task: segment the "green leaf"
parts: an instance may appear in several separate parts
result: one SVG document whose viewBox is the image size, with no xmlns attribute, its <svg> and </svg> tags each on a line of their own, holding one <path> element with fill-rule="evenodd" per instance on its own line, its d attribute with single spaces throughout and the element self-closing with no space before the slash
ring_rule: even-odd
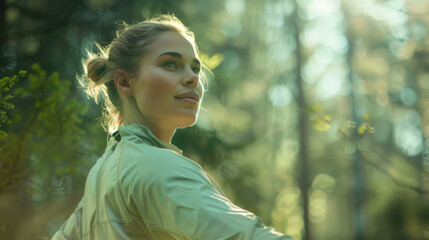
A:
<svg viewBox="0 0 429 240">
<path fill-rule="evenodd" d="M 200 54 L 200 58 L 202 62 L 206 65 L 209 70 L 212 70 L 218 66 L 223 62 L 224 58 L 222 54 L 218 53 L 216 53 L 216 54 L 210 57 L 208 55 L 204 54 Z"/>
<path fill-rule="evenodd" d="M 358 128 L 357 133 L 358 131 L 358 134 L 362 135 L 366 132 L 367 128 L 367 123 L 362 123 Z"/>
<path fill-rule="evenodd" d="M 370 113 L 369 115 L 368 113 L 364 115 L 364 119 L 367 120 L 371 119 L 370 118 Z"/>
<path fill-rule="evenodd" d="M 326 132 L 324 131 L 329 131 L 331 128 L 331 124 L 324 119 L 323 119 L 319 117 L 313 120 L 314 121 L 313 128 L 316 130 Z"/>
<path fill-rule="evenodd" d="M 19 74 L 21 78 L 25 77 L 25 76 L 27 73 L 27 71 L 21 70 L 20 69 Z"/>
</svg>

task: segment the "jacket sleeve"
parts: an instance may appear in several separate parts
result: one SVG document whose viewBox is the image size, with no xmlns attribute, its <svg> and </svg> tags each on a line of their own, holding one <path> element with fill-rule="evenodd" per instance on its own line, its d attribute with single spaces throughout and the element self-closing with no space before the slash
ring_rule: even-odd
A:
<svg viewBox="0 0 429 240">
<path fill-rule="evenodd" d="M 129 180 L 128 185 L 132 201 L 131 205 L 135 206 L 137 212 L 158 239 L 232 239 L 291 240 L 290 236 L 281 234 L 273 229 L 265 226 L 257 216 L 236 206 L 219 192 L 215 188 L 199 165 L 181 156 L 171 153 L 169 154 L 159 154 L 152 162 L 133 166 L 133 164 L 128 165 L 124 173 Z"/>
<path fill-rule="evenodd" d="M 63 223 L 61 227 L 55 234 L 51 239 L 51 240 L 76 239 L 81 239 L 82 234 L 81 229 L 82 223 L 81 225 L 82 219 L 83 201 L 83 198 L 82 198 L 72 215 Z"/>
</svg>

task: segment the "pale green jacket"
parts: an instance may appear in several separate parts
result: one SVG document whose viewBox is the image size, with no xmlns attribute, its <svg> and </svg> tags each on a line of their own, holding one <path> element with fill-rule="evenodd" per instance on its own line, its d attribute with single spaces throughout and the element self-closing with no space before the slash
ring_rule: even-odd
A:
<svg viewBox="0 0 429 240">
<path fill-rule="evenodd" d="M 146 127 L 139 125 L 119 126 L 120 141 L 111 138 L 104 154 L 96 163 L 90 171 L 86 181 L 84 196 L 74 212 L 55 234 L 52 239 L 95 239 L 99 240 L 114 239 L 208 239 L 259 239 L 263 240 L 278 239 L 290 240 L 290 236 L 285 236 L 266 226 L 253 214 L 236 206 L 226 198 L 218 186 L 198 164 L 183 156 L 180 150 L 171 144 L 158 140 Z"/>
</svg>

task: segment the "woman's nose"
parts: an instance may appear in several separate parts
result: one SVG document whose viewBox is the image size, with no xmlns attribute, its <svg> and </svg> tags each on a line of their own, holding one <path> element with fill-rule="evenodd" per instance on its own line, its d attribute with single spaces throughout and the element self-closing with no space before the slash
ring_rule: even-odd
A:
<svg viewBox="0 0 429 240">
<path fill-rule="evenodd" d="M 191 73 L 183 79 L 182 84 L 188 87 L 191 86 L 196 87 L 199 81 L 199 75 L 193 72 Z"/>
</svg>

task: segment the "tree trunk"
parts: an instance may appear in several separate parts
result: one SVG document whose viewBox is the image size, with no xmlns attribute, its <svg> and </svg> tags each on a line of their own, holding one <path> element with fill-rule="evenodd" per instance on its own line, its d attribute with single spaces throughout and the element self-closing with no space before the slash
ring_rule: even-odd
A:
<svg viewBox="0 0 429 240">
<path fill-rule="evenodd" d="M 353 218 L 352 222 L 353 226 L 353 239 L 357 240 L 361 240 L 365 238 L 364 232 L 365 232 L 364 204 L 365 202 L 365 189 L 364 176 L 362 170 L 362 163 L 359 157 L 358 150 L 358 136 L 357 131 L 353 131 L 353 135 L 351 136 L 351 140 L 354 144 L 355 150 L 351 155 L 352 163 L 352 171 L 353 175 L 352 183 L 351 200 L 353 208 L 352 211 Z M 357 87 L 356 79 L 354 77 L 354 72 L 352 62 L 354 47 L 351 35 L 349 28 L 345 33 L 349 49 L 347 55 L 347 64 L 349 69 L 348 80 L 351 86 L 350 102 L 351 106 L 351 117 L 352 121 L 357 123 L 359 122 L 358 117 L 356 113 L 356 98 L 357 94 L 354 90 L 358 88 Z M 343 3 L 342 7 L 345 18 L 347 23 L 347 12 Z"/>
<path fill-rule="evenodd" d="M 296 58 L 296 85 L 298 90 L 297 103 L 300 110 L 298 118 L 299 142 L 300 150 L 299 148 L 298 158 L 299 162 L 298 166 L 299 178 L 299 186 L 302 198 L 303 218 L 304 224 L 303 235 L 302 240 L 311 240 L 309 217 L 309 199 L 308 195 L 309 185 L 308 181 L 309 175 L 308 168 L 307 145 L 307 137 L 308 121 L 306 113 L 303 110 L 307 107 L 304 92 L 302 85 L 303 81 L 301 71 L 302 61 L 301 54 L 300 33 L 299 31 L 300 27 L 299 25 L 298 6 L 297 2 L 295 2 L 295 9 L 293 18 L 293 22 L 295 30 L 296 52 L 295 50 Z"/>
</svg>

